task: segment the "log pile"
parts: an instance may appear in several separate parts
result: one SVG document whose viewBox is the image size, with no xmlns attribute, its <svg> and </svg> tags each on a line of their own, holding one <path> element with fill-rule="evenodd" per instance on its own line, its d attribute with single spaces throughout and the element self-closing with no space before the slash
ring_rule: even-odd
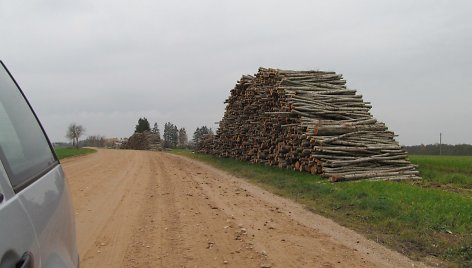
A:
<svg viewBox="0 0 472 268">
<path fill-rule="evenodd" d="M 201 152 L 284 168 L 308 172 L 329 178 L 334 181 L 366 179 L 385 180 L 420 179 L 416 166 L 408 161 L 407 154 L 394 138 L 394 133 L 388 130 L 384 123 L 377 121 L 370 113 L 371 104 L 363 101 L 362 95 L 356 94 L 356 90 L 346 88 L 346 82 L 340 75 L 333 72 L 311 71 L 293 71 L 261 68 L 255 76 L 245 75 L 240 79 L 226 101 L 227 105 L 225 112 L 215 136 L 205 137 L 197 147 Z"/>
<path fill-rule="evenodd" d="M 144 131 L 143 133 L 135 133 L 131 136 L 128 139 L 128 140 L 121 145 L 121 149 L 146 150 L 157 151 L 161 151 L 162 149 L 160 137 L 156 134 L 152 133 L 148 131 Z"/>
</svg>

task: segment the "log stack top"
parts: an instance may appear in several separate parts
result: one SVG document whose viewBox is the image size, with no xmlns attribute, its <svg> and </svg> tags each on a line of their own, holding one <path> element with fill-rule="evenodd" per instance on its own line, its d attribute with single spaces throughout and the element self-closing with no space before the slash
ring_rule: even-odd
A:
<svg viewBox="0 0 472 268">
<path fill-rule="evenodd" d="M 205 138 L 198 146 L 200 151 L 221 156 L 228 157 L 319 174 L 334 181 L 363 179 L 386 180 L 419 179 L 417 168 L 408 161 L 407 154 L 394 138 L 394 133 L 388 130 L 384 123 L 377 121 L 370 113 L 371 105 L 363 100 L 362 95 L 357 94 L 356 90 L 348 89 L 342 75 L 333 72 L 313 71 L 297 71 L 261 68 L 255 76 L 243 75 L 234 88 L 226 101 L 227 105 L 225 113 L 215 136 Z"/>
</svg>

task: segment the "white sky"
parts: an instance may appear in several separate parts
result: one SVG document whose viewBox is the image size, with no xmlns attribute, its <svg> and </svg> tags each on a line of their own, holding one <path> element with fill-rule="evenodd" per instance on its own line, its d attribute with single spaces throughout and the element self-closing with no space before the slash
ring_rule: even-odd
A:
<svg viewBox="0 0 472 268">
<path fill-rule="evenodd" d="M 64 142 L 67 125 L 74 122 L 84 125 L 87 135 L 104 135 L 108 137 L 123 137 L 131 135 L 139 117 L 147 117 L 151 124 L 158 122 L 161 132 L 166 121 L 186 128 L 190 137 L 197 126 L 206 125 L 215 129 L 224 112 L 224 101 L 242 74 L 254 74 L 260 66 L 295 70 L 319 69 L 343 74 L 350 88 L 358 89 L 366 101 L 373 102 L 373 115 L 398 134 L 400 143 L 407 145 L 438 142 L 441 131 L 445 143 L 472 143 L 472 1 L 401 0 L 389 1 L 272 1 L 178 0 L 174 1 L 74 0 L 0 0 L 0 57 L 14 75 L 35 109 L 51 139 Z"/>
</svg>

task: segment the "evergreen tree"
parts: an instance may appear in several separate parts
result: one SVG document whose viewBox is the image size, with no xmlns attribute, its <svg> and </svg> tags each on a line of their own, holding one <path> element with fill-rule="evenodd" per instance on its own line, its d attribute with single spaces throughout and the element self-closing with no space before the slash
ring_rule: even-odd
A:
<svg viewBox="0 0 472 268">
<path fill-rule="evenodd" d="M 160 131 L 158 127 L 158 124 L 156 123 L 154 123 L 154 125 L 151 131 L 152 133 L 156 134 L 159 138 L 160 140 Z"/>
<path fill-rule="evenodd" d="M 181 128 L 179 131 L 178 136 L 179 134 L 178 141 L 178 147 L 180 147 L 182 148 L 187 146 L 188 142 L 188 137 L 185 128 Z"/>
<path fill-rule="evenodd" d="M 176 148 L 178 144 L 179 132 L 177 126 L 174 125 L 172 129 L 172 148 Z"/>
<path fill-rule="evenodd" d="M 207 127 L 208 126 L 203 126 L 201 127 L 196 129 L 193 136 L 193 142 L 196 144 L 194 145 L 198 144 L 203 136 L 208 134 L 213 135 L 213 133 L 212 129 Z"/>
<path fill-rule="evenodd" d="M 164 146 L 165 148 L 169 148 L 171 143 L 171 139 L 170 122 L 167 122 L 166 124 L 165 122 L 163 136 L 164 142 Z"/>
<path fill-rule="evenodd" d="M 145 131 L 150 131 L 150 125 L 147 119 L 145 117 L 143 118 L 139 118 L 138 123 L 136 126 L 135 131 L 135 132 L 139 133 L 143 133 Z"/>
<path fill-rule="evenodd" d="M 178 127 L 169 122 L 167 122 L 164 127 L 164 134 L 163 139 L 164 137 L 164 147 L 169 148 L 174 148 L 177 146 L 178 142 Z"/>
</svg>

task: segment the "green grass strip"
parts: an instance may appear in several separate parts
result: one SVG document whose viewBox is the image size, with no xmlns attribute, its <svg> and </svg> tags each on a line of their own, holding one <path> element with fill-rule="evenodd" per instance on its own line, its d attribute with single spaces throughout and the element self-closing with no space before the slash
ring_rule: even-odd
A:
<svg viewBox="0 0 472 268">
<path fill-rule="evenodd" d="M 95 149 L 87 148 L 78 148 L 80 149 L 72 148 L 56 148 L 54 149 L 56 153 L 56 154 L 60 160 L 66 158 L 75 156 L 84 155 L 92 153 L 95 153 L 96 151 Z"/>
</svg>

